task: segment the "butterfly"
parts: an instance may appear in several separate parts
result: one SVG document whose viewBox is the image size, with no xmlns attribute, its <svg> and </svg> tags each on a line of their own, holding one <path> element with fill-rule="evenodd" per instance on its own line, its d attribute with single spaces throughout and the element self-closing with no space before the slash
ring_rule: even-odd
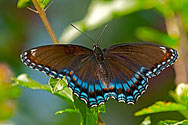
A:
<svg viewBox="0 0 188 125">
<path fill-rule="evenodd" d="M 65 76 L 67 80 L 68 86 L 78 98 L 82 100 L 90 107 L 97 106 L 106 102 L 109 98 L 113 98 L 119 102 L 130 103 L 135 103 L 142 94 L 147 89 L 148 83 L 148 79 L 157 75 L 166 68 L 173 64 L 176 60 L 178 56 L 177 51 L 171 48 L 159 45 L 146 43 L 125 43 L 111 46 L 102 50 L 96 43 L 93 47 L 93 50 L 82 46 L 69 44 L 47 45 L 34 48 L 26 51 L 21 54 L 21 59 L 23 63 L 32 68 L 41 71 L 50 76 L 54 78 L 61 79 Z"/>
</svg>

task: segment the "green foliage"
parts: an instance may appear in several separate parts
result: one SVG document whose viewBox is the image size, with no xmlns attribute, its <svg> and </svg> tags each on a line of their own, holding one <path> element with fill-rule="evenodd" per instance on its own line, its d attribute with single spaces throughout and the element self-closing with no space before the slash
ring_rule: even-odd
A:
<svg viewBox="0 0 188 125">
<path fill-rule="evenodd" d="M 178 85 L 175 92 L 172 92 L 171 90 L 170 95 L 177 101 L 175 102 L 169 102 L 159 101 L 154 104 L 153 105 L 143 109 L 135 113 L 135 116 L 139 116 L 144 115 L 155 113 L 164 112 L 173 111 L 177 111 L 181 113 L 187 120 L 188 118 L 188 107 L 187 109 L 188 105 L 187 101 L 188 99 L 187 100 L 188 92 L 188 85 L 183 83 Z M 178 121 L 166 120 L 164 121 L 160 121 L 159 123 L 160 125 L 167 124 L 183 124 L 188 123 L 188 121 L 186 120 L 180 122 Z"/>
<path fill-rule="evenodd" d="M 94 125 L 98 124 L 98 116 L 100 112 L 104 113 L 105 111 L 105 105 L 101 105 L 97 107 L 89 108 L 88 107 L 84 102 L 79 99 L 74 95 L 73 95 L 71 90 L 67 87 L 67 84 L 65 79 L 61 80 L 50 78 L 49 82 L 47 83 L 50 85 L 44 85 L 37 82 L 28 77 L 26 74 L 21 74 L 23 75 L 19 75 L 17 78 L 13 78 L 15 82 L 14 86 L 18 85 L 24 87 L 26 87 L 32 89 L 39 89 L 47 91 L 59 97 L 73 106 L 73 108 L 71 109 L 66 109 L 58 111 L 54 114 L 61 114 L 66 112 L 73 113 L 78 113 L 80 114 L 81 122 L 80 124 L 86 125 L 89 124 Z"/>
<path fill-rule="evenodd" d="M 151 125 L 151 119 L 148 115 L 143 121 L 141 124 L 142 125 Z"/>
<path fill-rule="evenodd" d="M 153 42 L 160 44 L 163 44 L 165 46 L 177 46 L 177 41 L 179 40 L 178 38 L 174 38 L 170 37 L 167 33 L 161 32 L 152 28 L 146 27 L 141 27 L 137 29 L 136 32 L 136 36 L 140 39 L 144 41 L 148 41 Z"/>
<path fill-rule="evenodd" d="M 31 5 L 33 5 L 32 0 L 18 0 L 17 5 L 18 8 L 23 8 L 27 7 Z M 38 0 L 38 2 L 41 8 L 44 9 L 46 6 L 50 1 L 51 0 Z"/>
<path fill-rule="evenodd" d="M 188 124 L 188 120 L 179 121 L 171 120 L 164 120 L 166 121 L 161 121 L 157 124 L 162 125 L 187 125 Z"/>
<path fill-rule="evenodd" d="M 168 103 L 161 101 L 159 101 L 157 102 L 151 106 L 150 106 L 139 111 L 135 113 L 135 116 L 146 115 L 146 114 L 157 113 L 161 112 L 174 111 L 180 111 L 187 110 L 187 107 L 184 105 L 172 102 L 166 102 Z"/>
</svg>

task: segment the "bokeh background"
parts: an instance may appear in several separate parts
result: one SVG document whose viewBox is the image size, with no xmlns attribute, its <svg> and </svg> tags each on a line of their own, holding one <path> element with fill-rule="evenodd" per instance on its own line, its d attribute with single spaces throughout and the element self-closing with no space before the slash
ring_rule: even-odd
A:
<svg viewBox="0 0 188 125">
<path fill-rule="evenodd" d="M 60 39 L 61 43 L 67 43 L 71 41 L 72 44 L 81 45 L 92 48 L 92 43 L 82 35 L 74 39 L 72 36 L 63 37 L 67 34 L 72 33 L 76 37 L 80 33 L 70 26 L 71 22 L 76 25 L 95 41 L 99 38 L 101 32 L 105 24 L 109 24 L 100 42 L 101 47 L 104 48 L 114 44 L 133 42 L 150 42 L 168 46 L 177 49 L 179 44 L 179 39 L 177 34 L 168 31 L 166 18 L 165 15 L 170 15 L 168 8 L 163 7 L 164 10 L 159 11 L 161 8 L 154 2 L 147 0 L 139 1 L 141 0 L 126 0 L 125 7 L 123 5 L 114 3 L 110 0 L 55 0 L 51 6 L 46 11 L 49 21 L 57 37 Z M 2 73 L 0 77 L 8 75 L 17 76 L 22 73 L 27 73 L 32 79 L 47 85 L 49 77 L 44 74 L 29 68 L 20 61 L 19 54 L 25 50 L 38 46 L 45 45 L 53 43 L 40 18 L 39 15 L 25 8 L 17 8 L 17 1 L 13 0 L 0 0 L 0 72 Z M 54 113 L 59 110 L 69 107 L 68 104 L 59 98 L 47 92 L 38 90 L 33 90 L 26 88 L 21 88 L 21 93 L 19 97 L 11 101 L 9 109 L 12 115 L 6 121 L 18 125 L 44 125 L 64 124 L 75 125 L 79 124 L 79 115 L 72 113 L 67 113 L 56 115 Z M 138 102 L 134 105 L 130 105 L 119 103 L 112 99 L 109 100 L 106 104 L 106 113 L 100 115 L 105 124 L 110 125 L 124 125 L 139 124 L 144 118 L 144 116 L 135 117 L 134 113 L 139 110 L 152 104 L 156 101 L 162 100 L 167 101 L 174 101 L 169 95 L 169 90 L 174 90 L 176 86 L 175 79 L 175 69 L 171 66 L 158 76 L 149 80 L 149 86 L 147 92 L 142 95 Z M 154 124 L 155 123 L 160 120 L 170 119 L 177 120 L 182 120 L 183 116 L 177 112 L 167 112 L 163 113 L 150 115 Z M 98 15 L 92 15 L 95 8 L 95 2 L 104 2 L 98 9 Z M 100 12 L 102 16 L 110 14 L 105 19 L 100 20 Z M 84 18 L 88 18 L 91 14 L 93 18 L 91 22 Z M 114 9 L 115 11 L 109 11 L 115 6 L 120 9 Z M 106 6 L 109 2 L 111 2 L 110 6 Z M 112 0 L 115 1 L 125 1 L 123 0 Z M 10 82 L 9 78 L 6 82 Z M 96 24 L 95 21 L 99 20 Z M 71 29 L 69 32 L 66 30 Z"/>
</svg>

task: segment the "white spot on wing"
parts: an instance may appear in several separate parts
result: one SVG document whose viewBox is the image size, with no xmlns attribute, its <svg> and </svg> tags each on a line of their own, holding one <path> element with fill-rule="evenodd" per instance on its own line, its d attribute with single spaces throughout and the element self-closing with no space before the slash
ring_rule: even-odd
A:
<svg viewBox="0 0 188 125">
<path fill-rule="evenodd" d="M 163 52 L 166 53 L 166 48 L 164 47 L 160 47 Z"/>
<path fill-rule="evenodd" d="M 34 57 L 36 53 L 36 49 L 32 49 L 31 52 L 31 53 Z"/>
</svg>

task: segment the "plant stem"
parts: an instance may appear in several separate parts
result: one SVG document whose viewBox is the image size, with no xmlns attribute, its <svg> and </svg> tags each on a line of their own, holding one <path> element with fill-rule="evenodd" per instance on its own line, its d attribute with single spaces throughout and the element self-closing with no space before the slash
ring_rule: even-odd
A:
<svg viewBox="0 0 188 125">
<path fill-rule="evenodd" d="M 183 21 L 181 15 L 179 14 L 178 13 L 175 17 L 179 31 L 180 35 L 179 33 L 180 37 L 180 44 L 178 49 L 179 51 L 179 63 L 178 61 L 175 65 L 176 75 L 176 83 L 178 84 L 183 82 L 186 83 L 188 82 L 188 71 L 187 60 L 186 60 L 188 56 L 187 53 L 187 39 L 186 32 L 183 25 Z"/>
<path fill-rule="evenodd" d="M 37 0 L 32 0 L 32 1 L 40 16 L 46 28 L 46 29 L 48 32 L 52 40 L 55 44 L 58 44 L 58 41 L 51 26 L 50 25 L 50 24 L 43 9 L 40 7 Z"/>
</svg>

